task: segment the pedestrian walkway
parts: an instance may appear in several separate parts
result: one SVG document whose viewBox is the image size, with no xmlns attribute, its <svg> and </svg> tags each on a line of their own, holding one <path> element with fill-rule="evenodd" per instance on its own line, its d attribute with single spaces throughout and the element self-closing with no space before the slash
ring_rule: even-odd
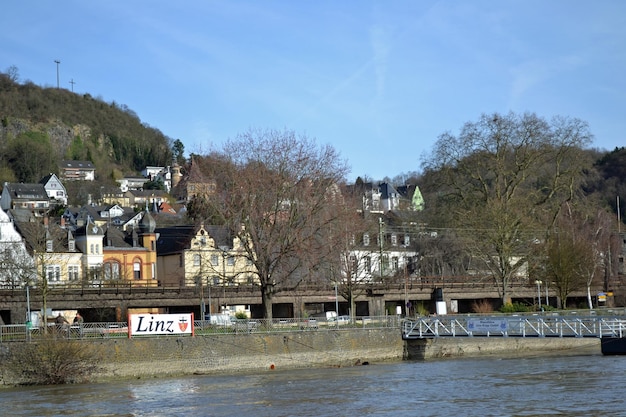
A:
<svg viewBox="0 0 626 417">
<path fill-rule="evenodd" d="M 601 316 L 583 316 L 573 317 L 534 315 L 524 316 L 469 316 L 444 316 L 422 317 L 403 320 L 401 326 L 403 339 L 423 339 L 441 337 L 594 337 L 598 338 L 607 337 L 626 337 L 626 318 L 617 316 L 611 317 Z"/>
</svg>

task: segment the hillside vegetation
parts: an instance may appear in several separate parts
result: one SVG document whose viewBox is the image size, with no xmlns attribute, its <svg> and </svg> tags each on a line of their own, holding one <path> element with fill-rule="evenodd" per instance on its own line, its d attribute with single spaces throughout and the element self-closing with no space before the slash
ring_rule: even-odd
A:
<svg viewBox="0 0 626 417">
<path fill-rule="evenodd" d="M 0 182 L 36 182 L 49 173 L 58 173 L 58 163 L 64 159 L 93 161 L 100 182 L 106 182 L 125 175 L 139 172 L 148 165 L 166 166 L 172 162 L 172 140 L 157 129 L 141 122 L 138 116 L 126 106 L 114 102 L 108 103 L 87 94 L 79 95 L 64 89 L 39 87 L 31 82 L 19 83 L 16 70 L 13 66 L 5 73 L 0 73 Z"/>
</svg>

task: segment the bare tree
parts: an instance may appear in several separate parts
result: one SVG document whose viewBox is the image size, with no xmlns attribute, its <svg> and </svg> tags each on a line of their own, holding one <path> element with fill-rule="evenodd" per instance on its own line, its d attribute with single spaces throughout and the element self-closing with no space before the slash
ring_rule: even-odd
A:
<svg viewBox="0 0 626 417">
<path fill-rule="evenodd" d="M 275 293 L 285 288 L 293 288 L 317 270 L 321 259 L 330 256 L 330 249 L 324 237 L 328 231 L 333 229 L 339 217 L 337 206 L 341 206 L 342 200 L 339 188 L 347 172 L 347 166 L 331 146 L 317 146 L 314 141 L 304 135 L 300 136 L 289 130 L 250 130 L 225 143 L 223 153 L 229 159 L 223 164 L 216 195 L 213 201 L 232 233 L 239 241 L 245 257 L 254 265 L 261 291 L 264 318 L 272 318 L 272 298 Z"/>
<path fill-rule="evenodd" d="M 545 273 L 547 279 L 551 281 L 557 290 L 561 306 L 566 308 L 568 296 L 574 291 L 586 288 L 588 308 L 593 309 L 591 290 L 592 285 L 598 281 L 602 273 L 611 268 L 609 261 L 613 250 L 611 236 L 614 221 L 607 212 L 587 213 L 586 207 L 579 207 L 575 211 L 570 204 L 566 204 L 547 240 L 545 258 Z"/>
<path fill-rule="evenodd" d="M 533 114 L 518 115 L 514 114 L 496 114 L 482 116 L 478 122 L 465 124 L 458 136 L 447 133 L 440 136 L 425 166 L 430 172 L 438 172 L 440 203 L 450 212 L 453 225 L 466 244 L 472 257 L 481 261 L 484 269 L 491 273 L 503 303 L 509 301 L 509 287 L 511 280 L 518 278 L 523 270 L 530 244 L 550 226 L 558 213 L 562 203 L 573 199 L 582 177 L 582 149 L 591 139 L 587 124 L 577 119 L 555 118 L 549 123 Z"/>
<path fill-rule="evenodd" d="M 51 226 L 49 227 L 36 221 L 16 222 L 16 227 L 24 237 L 30 258 L 22 258 L 21 264 L 17 265 L 23 272 L 24 279 L 28 279 L 28 285 L 34 287 L 41 296 L 41 307 L 44 328 L 47 332 L 46 318 L 48 296 L 56 284 L 65 283 L 80 285 L 78 270 L 73 282 L 68 281 L 68 266 L 70 262 L 77 266 L 80 262 L 80 252 L 67 253 L 67 231 Z"/>
<path fill-rule="evenodd" d="M 374 243 L 373 237 L 377 235 L 379 226 L 377 217 L 370 216 L 357 210 L 357 204 L 349 204 L 353 199 L 346 195 L 346 204 L 340 208 L 340 217 L 336 218 L 338 227 L 328 232 L 327 239 L 331 255 L 324 264 L 325 275 L 337 289 L 337 294 L 345 299 L 349 305 L 349 310 L 352 316 L 356 313 L 356 300 L 367 292 L 367 283 L 371 282 L 373 275 L 377 275 L 373 269 L 375 260 L 378 256 L 379 249 Z"/>
</svg>

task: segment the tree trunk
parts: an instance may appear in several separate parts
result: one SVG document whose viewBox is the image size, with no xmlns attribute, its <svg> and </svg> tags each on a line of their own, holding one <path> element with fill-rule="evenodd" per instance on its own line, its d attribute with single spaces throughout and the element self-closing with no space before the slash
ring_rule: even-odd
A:
<svg viewBox="0 0 626 417">
<path fill-rule="evenodd" d="M 272 311 L 273 285 L 266 284 L 262 286 L 261 290 L 262 294 L 262 302 L 263 318 L 266 319 L 271 320 L 273 316 Z"/>
</svg>

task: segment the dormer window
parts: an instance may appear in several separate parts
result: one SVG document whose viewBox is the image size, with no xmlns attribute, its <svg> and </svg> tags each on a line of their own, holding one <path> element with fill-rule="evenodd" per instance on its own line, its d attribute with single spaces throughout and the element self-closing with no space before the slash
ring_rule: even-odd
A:
<svg viewBox="0 0 626 417">
<path fill-rule="evenodd" d="M 51 240 L 47 240 L 46 243 L 46 251 L 48 252 L 52 252 L 53 250 L 53 241 Z"/>
<path fill-rule="evenodd" d="M 68 250 L 72 252 L 75 251 L 75 241 L 73 239 L 68 241 Z"/>
<path fill-rule="evenodd" d="M 369 246 L 370 244 L 370 237 L 368 233 L 365 233 L 363 236 L 363 245 L 365 246 Z"/>
</svg>

